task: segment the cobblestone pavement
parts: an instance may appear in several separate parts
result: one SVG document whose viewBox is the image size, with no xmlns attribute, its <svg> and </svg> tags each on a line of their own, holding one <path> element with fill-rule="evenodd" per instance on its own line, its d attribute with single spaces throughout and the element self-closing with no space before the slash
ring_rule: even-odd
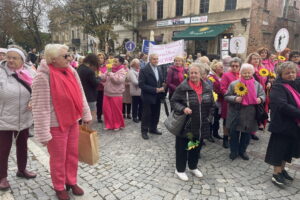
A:
<svg viewBox="0 0 300 200">
<path fill-rule="evenodd" d="M 221 147 L 221 142 L 211 143 L 207 141 L 202 151 L 199 167 L 205 176 L 201 179 L 194 177 L 188 172 L 189 182 L 182 182 L 174 175 L 175 165 L 174 137 L 164 129 L 162 122 L 165 118 L 163 112 L 159 127 L 163 132 L 163 136 L 150 135 L 150 140 L 146 141 L 140 137 L 140 124 L 134 123 L 130 120 L 126 120 L 126 128 L 120 132 L 108 131 L 103 131 L 103 124 L 97 124 L 99 132 L 100 156 L 100 162 L 93 166 L 80 163 L 78 175 L 78 182 L 85 190 L 86 194 L 81 197 L 70 197 L 74 199 L 99 199 L 112 200 L 116 199 L 127 200 L 133 199 L 146 200 L 154 200 L 223 199 L 289 199 L 296 200 L 300 199 L 300 160 L 294 160 L 293 164 L 288 166 L 290 174 L 296 179 L 284 189 L 280 189 L 271 183 L 272 168 L 263 161 L 269 136 L 268 132 L 259 132 L 260 141 L 252 141 L 248 149 L 250 160 L 246 162 L 239 158 L 233 161 L 228 158 L 229 152 Z M 11 190 L 4 192 L 0 192 L 0 200 L 10 200 L 37 199 L 41 200 L 56 199 L 51 183 L 48 162 L 49 158 L 46 149 L 35 142 L 34 138 L 29 140 L 29 155 L 28 168 L 38 172 L 38 178 L 29 180 L 20 179 L 15 176 L 16 170 L 15 148 L 12 149 L 9 161 L 9 179 L 11 186 Z"/>
</svg>

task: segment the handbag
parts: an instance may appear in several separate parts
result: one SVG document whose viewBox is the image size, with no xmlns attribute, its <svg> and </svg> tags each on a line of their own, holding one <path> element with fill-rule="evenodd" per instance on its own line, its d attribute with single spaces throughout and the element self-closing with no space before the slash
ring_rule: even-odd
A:
<svg viewBox="0 0 300 200">
<path fill-rule="evenodd" d="M 256 119 L 258 123 L 259 124 L 264 122 L 264 121 L 268 119 L 268 113 L 265 111 L 263 103 L 259 104 L 258 103 L 255 107 L 256 111 Z"/>
<path fill-rule="evenodd" d="M 175 112 L 174 113 L 174 109 L 164 122 L 164 124 L 167 130 L 171 133 L 176 136 L 181 136 L 182 130 L 183 129 L 186 122 L 187 115 L 183 113 L 184 114 L 179 114 Z M 189 101 L 188 90 L 186 93 L 187 105 L 188 108 L 189 106 Z"/>
<path fill-rule="evenodd" d="M 78 142 L 79 148 L 78 146 L 79 155 L 78 157 L 80 162 L 86 163 L 90 165 L 93 165 L 97 163 L 99 159 L 98 146 L 98 141 L 97 132 L 93 130 L 92 130 L 85 125 L 80 125 L 79 140 L 79 144 Z"/>
</svg>

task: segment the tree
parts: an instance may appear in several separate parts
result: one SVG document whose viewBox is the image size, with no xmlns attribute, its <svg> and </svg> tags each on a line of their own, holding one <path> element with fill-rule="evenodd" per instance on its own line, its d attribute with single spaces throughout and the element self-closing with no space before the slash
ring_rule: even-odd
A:
<svg viewBox="0 0 300 200">
<path fill-rule="evenodd" d="M 144 0 L 84 0 L 86 1 L 78 0 L 68 0 L 64 9 L 65 9 L 65 13 L 68 13 L 68 21 L 74 25 L 83 27 L 84 32 L 98 38 L 100 42 L 100 49 L 104 49 L 107 42 L 112 39 L 113 40 L 117 38 L 117 34 L 113 32 L 114 25 L 118 24 L 131 26 L 125 19 L 133 18 L 138 14 L 136 7 L 140 5 Z"/>
</svg>

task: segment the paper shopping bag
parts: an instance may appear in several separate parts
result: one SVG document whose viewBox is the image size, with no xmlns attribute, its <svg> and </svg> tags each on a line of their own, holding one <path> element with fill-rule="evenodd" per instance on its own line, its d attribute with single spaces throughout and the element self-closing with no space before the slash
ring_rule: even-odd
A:
<svg viewBox="0 0 300 200">
<path fill-rule="evenodd" d="M 88 128 L 87 126 L 82 125 L 80 126 L 79 139 L 79 161 L 86 163 L 90 165 L 93 165 L 97 163 L 99 159 L 98 145 L 98 141 L 97 132 Z"/>
</svg>

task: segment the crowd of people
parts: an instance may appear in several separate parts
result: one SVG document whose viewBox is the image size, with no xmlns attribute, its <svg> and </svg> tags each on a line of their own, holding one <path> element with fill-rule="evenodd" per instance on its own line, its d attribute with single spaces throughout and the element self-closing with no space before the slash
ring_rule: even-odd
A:
<svg viewBox="0 0 300 200">
<path fill-rule="evenodd" d="M 50 156 L 50 168 L 53 187 L 59 199 L 70 199 L 67 190 L 71 189 L 74 195 L 83 195 L 84 191 L 77 184 L 79 121 L 88 126 L 92 123 L 104 123 L 104 130 L 119 131 L 126 128 L 125 119 L 131 119 L 135 123 L 140 123 L 141 137 L 145 140 L 150 139 L 148 134 L 163 135 L 158 128 L 162 102 L 168 115 L 168 105 L 172 112 L 187 116 L 180 135 L 175 137 L 176 166 L 175 173 L 182 181 L 187 181 L 186 163 L 191 173 L 198 177 L 204 176 L 197 166 L 201 149 L 206 141 L 215 142 L 216 139 L 222 140 L 224 149 L 229 149 L 229 159 L 234 160 L 239 156 L 244 160 L 249 160 L 247 149 L 250 139 L 259 140 L 257 131 L 268 127 L 271 134 L 264 161 L 274 167 L 272 182 L 280 187 L 293 180 L 285 168 L 285 164 L 300 156 L 300 52 L 287 49 L 277 55 L 271 54 L 267 48 L 260 48 L 256 52 L 250 53 L 244 61 L 240 58 L 227 56 L 221 60 L 216 56 L 209 57 L 198 54 L 195 60 L 192 55 L 187 56 L 179 55 L 174 58 L 174 63 L 159 66 L 159 55 L 154 54 L 148 55 L 141 53 L 134 57 L 100 53 L 75 57 L 64 44 L 47 44 L 41 59 L 37 59 L 33 51 L 28 54 L 19 46 L 11 46 L 6 49 L 0 47 L 0 190 L 7 190 L 10 186 L 7 179 L 8 159 L 14 137 L 16 141 L 17 153 L 18 177 L 35 178 L 36 174 L 26 169 L 27 157 L 27 142 L 29 135 L 29 129 L 34 123 L 34 134 L 36 139 L 48 148 Z M 258 120 L 260 112 L 270 114 L 270 119 Z M 171 104 L 166 104 L 168 97 Z M 222 125 L 223 135 L 219 129 Z"/>
</svg>

